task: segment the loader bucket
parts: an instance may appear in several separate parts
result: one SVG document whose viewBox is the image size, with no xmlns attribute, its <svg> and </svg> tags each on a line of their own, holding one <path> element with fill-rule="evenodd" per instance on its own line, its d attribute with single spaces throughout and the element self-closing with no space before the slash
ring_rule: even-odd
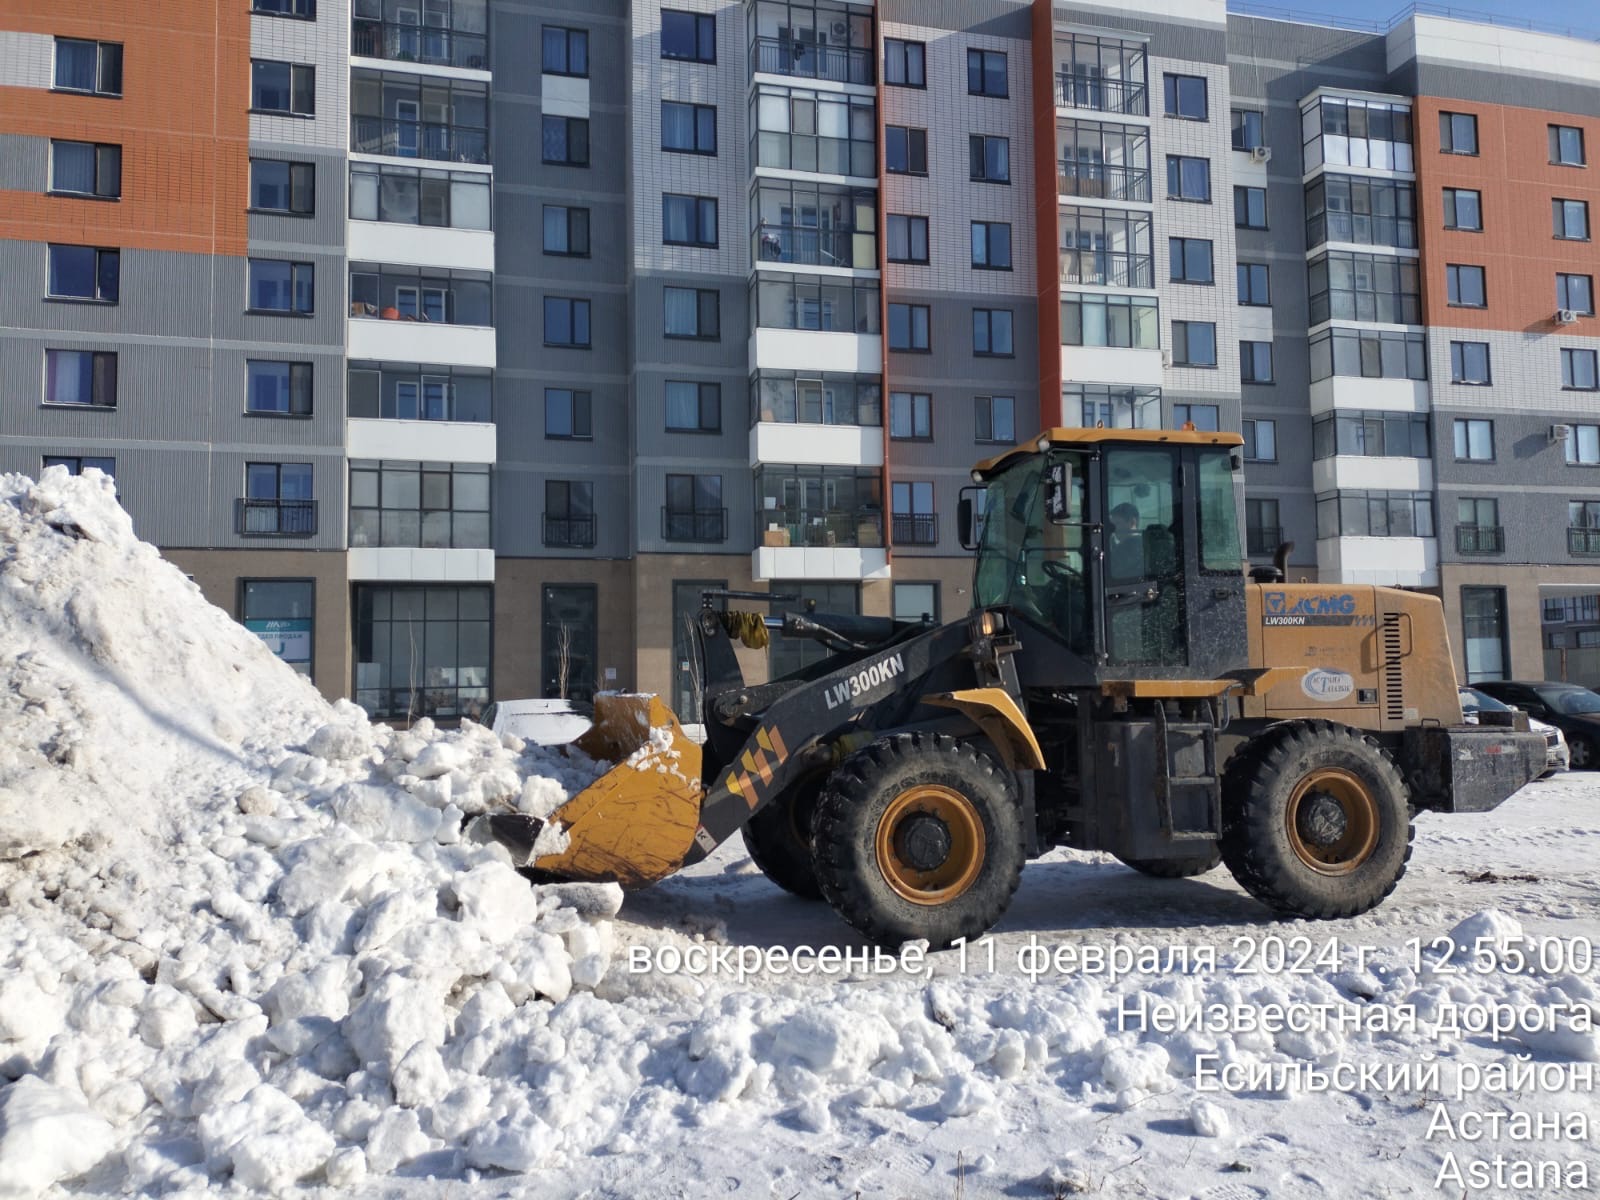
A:
<svg viewBox="0 0 1600 1200">
<path fill-rule="evenodd" d="M 612 768 L 556 810 L 548 820 L 560 826 L 570 840 L 565 851 L 537 856 L 529 866 L 566 879 L 619 883 L 626 887 L 642 887 L 677 871 L 692 843 L 699 821 L 703 791 L 700 747 L 687 737 L 672 711 L 656 696 L 601 692 L 596 696 L 593 727 L 572 744 L 593 759 L 613 762 Z"/>
</svg>

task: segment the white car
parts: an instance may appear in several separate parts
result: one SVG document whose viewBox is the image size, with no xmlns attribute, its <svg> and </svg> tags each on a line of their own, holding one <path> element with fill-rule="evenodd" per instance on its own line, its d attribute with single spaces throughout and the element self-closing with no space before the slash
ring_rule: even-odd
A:
<svg viewBox="0 0 1600 1200">
<path fill-rule="evenodd" d="M 1554 726 L 1529 716 L 1529 727 L 1531 731 L 1543 734 L 1547 748 L 1547 768 L 1541 778 L 1570 768 L 1569 749 L 1562 731 Z M 1478 711 L 1516 711 L 1501 701 L 1471 687 L 1458 688 L 1465 723 L 1478 724 Z"/>
</svg>

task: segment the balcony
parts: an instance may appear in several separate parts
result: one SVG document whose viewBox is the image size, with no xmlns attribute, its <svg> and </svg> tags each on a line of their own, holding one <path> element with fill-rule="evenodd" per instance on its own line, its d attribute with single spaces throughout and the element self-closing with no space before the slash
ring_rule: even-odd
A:
<svg viewBox="0 0 1600 1200">
<path fill-rule="evenodd" d="M 441 124 L 416 120 L 353 115 L 351 119 L 351 152 L 357 153 L 446 162 L 486 165 L 489 161 L 488 129 Z"/>
<path fill-rule="evenodd" d="M 1486 555 L 1504 553 L 1504 532 L 1503 527 L 1460 524 L 1456 525 L 1456 548 L 1460 554 L 1477 554 Z"/>
<path fill-rule="evenodd" d="M 796 264 L 849 269 L 877 269 L 876 236 L 871 232 L 858 232 L 853 229 L 821 229 L 805 226 L 763 224 L 752 236 L 752 255 L 759 265 L 774 264 Z"/>
<path fill-rule="evenodd" d="M 241 536 L 309 537 L 317 534 L 317 502 L 313 500 L 240 498 L 236 502 L 236 532 Z"/>
<path fill-rule="evenodd" d="M 757 511 L 757 525 L 762 545 L 770 547 L 799 547 L 822 548 L 845 547 L 879 547 L 883 545 L 882 513 L 875 509 L 860 509 L 852 511 L 838 510 L 818 512 Z"/>
<path fill-rule="evenodd" d="M 1058 193 L 1064 195 L 1140 203 L 1151 203 L 1151 174 L 1148 167 L 1142 168 L 1073 160 L 1059 160 L 1058 165 Z"/>
<path fill-rule="evenodd" d="M 1270 556 L 1276 553 L 1283 540 L 1281 526 L 1247 526 L 1246 534 L 1247 542 L 1247 554 L 1251 556 Z"/>
<path fill-rule="evenodd" d="M 1146 85 L 1140 82 L 1062 72 L 1058 72 L 1056 77 L 1055 98 L 1057 107 L 1140 116 L 1148 116 L 1148 98 Z"/>
<path fill-rule="evenodd" d="M 896 545 L 913 546 L 935 546 L 938 540 L 937 523 L 937 515 L 932 513 L 894 513 L 892 519 L 892 532 L 893 540 Z"/>
<path fill-rule="evenodd" d="M 488 39 L 483 33 L 369 19 L 357 17 L 352 22 L 351 55 L 397 62 L 485 71 L 489 70 Z"/>
<path fill-rule="evenodd" d="M 1154 287 L 1153 256 L 1124 251 L 1110 251 L 1063 249 L 1060 254 L 1062 283 L 1127 288 L 1150 289 Z"/>
<path fill-rule="evenodd" d="M 661 511 L 662 523 L 661 537 L 664 542 L 722 543 L 727 537 L 727 508 L 689 511 L 663 506 Z"/>
<path fill-rule="evenodd" d="M 1567 532 L 1569 553 L 1576 556 L 1589 556 L 1600 555 L 1600 528 L 1569 527 Z"/>
<path fill-rule="evenodd" d="M 546 513 L 543 518 L 543 545 L 554 548 L 593 548 L 596 543 L 596 519 L 593 515 L 583 516 L 560 516 Z"/>
<path fill-rule="evenodd" d="M 871 86 L 876 82 L 874 51 L 868 48 L 820 45 L 813 42 L 779 38 L 757 37 L 751 44 L 749 52 L 750 72 Z"/>
</svg>

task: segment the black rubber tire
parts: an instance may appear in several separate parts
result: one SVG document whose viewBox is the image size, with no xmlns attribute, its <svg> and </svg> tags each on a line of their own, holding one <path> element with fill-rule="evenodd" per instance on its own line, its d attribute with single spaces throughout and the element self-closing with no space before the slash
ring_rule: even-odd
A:
<svg viewBox="0 0 1600 1200">
<path fill-rule="evenodd" d="M 1600 768 L 1600 756 L 1597 752 L 1596 743 L 1585 735 L 1574 735 L 1568 738 L 1569 752 L 1569 769 L 1577 771 L 1592 771 Z"/>
<path fill-rule="evenodd" d="M 1222 862 L 1220 849 L 1213 848 L 1210 854 L 1184 858 L 1152 859 L 1129 859 L 1117 856 L 1118 860 L 1135 871 L 1155 878 L 1176 879 L 1196 877 L 1212 870 Z"/>
<path fill-rule="evenodd" d="M 919 732 L 885 736 L 851 756 L 830 776 L 816 806 L 812 830 L 812 850 L 822 895 L 842 918 L 871 941 L 892 948 L 910 940 L 927 939 L 932 949 L 944 949 L 959 938 L 975 939 L 992 927 L 1009 905 L 1019 883 L 1026 856 L 1024 821 L 1014 775 L 986 754 L 946 736 Z M 982 857 L 975 877 L 962 893 L 941 904 L 918 904 L 894 890 L 880 867 L 876 850 L 878 827 L 889 806 L 905 791 L 923 784 L 958 792 L 975 811 L 983 831 Z"/>
<path fill-rule="evenodd" d="M 809 842 L 810 824 L 817 797 L 825 778 L 819 775 L 815 780 L 804 781 L 781 797 L 758 810 L 741 829 L 745 846 L 753 861 L 767 879 L 783 890 L 802 899 L 821 900 L 822 893 L 818 885 Z"/>
<path fill-rule="evenodd" d="M 1411 853 L 1413 829 L 1405 784 L 1393 760 L 1376 741 L 1355 729 L 1327 721 L 1306 721 L 1272 727 L 1232 756 L 1224 773 L 1221 854 L 1233 876 L 1252 896 L 1281 913 L 1316 919 L 1351 917 L 1374 908 L 1392 892 L 1403 875 Z M 1357 779 L 1375 805 L 1377 838 L 1370 855 L 1346 875 L 1325 875 L 1307 865 L 1291 847 L 1286 821 L 1287 806 L 1297 785 L 1312 771 L 1329 768 L 1344 771 Z"/>
</svg>

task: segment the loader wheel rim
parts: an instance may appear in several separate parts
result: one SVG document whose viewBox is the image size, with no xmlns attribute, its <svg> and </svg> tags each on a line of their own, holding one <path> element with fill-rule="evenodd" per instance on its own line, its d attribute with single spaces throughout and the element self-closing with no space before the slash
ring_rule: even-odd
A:
<svg viewBox="0 0 1600 1200">
<path fill-rule="evenodd" d="M 1339 768 L 1324 768 L 1311 772 L 1294 787 L 1285 811 L 1285 824 L 1290 847 L 1301 862 L 1317 873 L 1330 876 L 1349 875 L 1367 861 L 1377 849 L 1381 821 L 1377 801 L 1368 785 L 1352 772 Z"/>
<path fill-rule="evenodd" d="M 935 906 L 951 902 L 967 892 L 976 882 L 985 859 L 986 836 L 980 812 L 965 795 L 942 785 L 924 784 L 905 789 L 890 802 L 879 821 L 875 836 L 875 855 L 879 871 L 894 893 L 913 904 Z M 931 862 L 934 857 L 940 861 L 924 869 L 916 864 Z"/>
</svg>

